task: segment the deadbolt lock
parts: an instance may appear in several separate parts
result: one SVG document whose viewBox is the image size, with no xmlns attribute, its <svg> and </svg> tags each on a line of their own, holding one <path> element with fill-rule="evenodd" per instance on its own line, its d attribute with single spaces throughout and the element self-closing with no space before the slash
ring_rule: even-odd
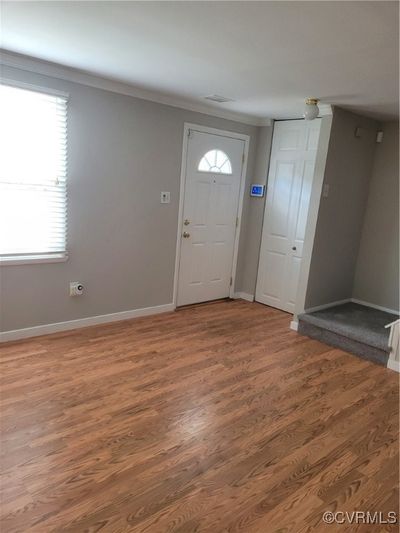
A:
<svg viewBox="0 0 400 533">
<path fill-rule="evenodd" d="M 184 225 L 186 226 L 190 224 L 190 220 L 186 219 L 184 221 Z"/>
</svg>

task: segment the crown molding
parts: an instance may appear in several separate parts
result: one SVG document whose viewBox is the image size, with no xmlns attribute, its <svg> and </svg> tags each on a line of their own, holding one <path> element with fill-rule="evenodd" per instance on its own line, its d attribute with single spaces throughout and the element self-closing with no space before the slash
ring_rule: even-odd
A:
<svg viewBox="0 0 400 533">
<path fill-rule="evenodd" d="M 264 118 L 224 109 L 218 109 L 212 106 L 206 104 L 188 101 L 184 99 L 155 91 L 140 88 L 130 84 L 92 74 L 85 71 L 42 60 L 29 56 L 19 54 L 1 49 L 1 64 L 13 68 L 68 81 L 108 91 L 154 102 L 191 111 L 209 115 L 253 126 L 271 126 L 273 122 L 270 118 Z"/>
<path fill-rule="evenodd" d="M 268 118 L 260 118 L 259 117 L 257 126 L 272 126 L 274 122 L 274 119 Z"/>
</svg>

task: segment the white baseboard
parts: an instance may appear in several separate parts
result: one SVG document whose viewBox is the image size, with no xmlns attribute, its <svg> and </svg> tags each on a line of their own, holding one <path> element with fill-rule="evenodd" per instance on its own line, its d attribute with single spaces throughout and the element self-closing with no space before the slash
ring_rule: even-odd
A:
<svg viewBox="0 0 400 533">
<path fill-rule="evenodd" d="M 172 311 L 176 308 L 173 303 L 162 305 L 120 312 L 90 317 L 68 321 L 42 325 L 15 330 L 0 332 L 0 342 L 5 342 L 33 337 L 90 326 L 124 320 L 146 316 Z"/>
<path fill-rule="evenodd" d="M 397 361 L 393 359 L 389 359 L 387 363 L 387 368 L 388 368 L 397 372 L 400 373 L 400 361 Z"/>
<path fill-rule="evenodd" d="M 306 313 L 310 313 L 343 304 L 351 302 L 361 305 L 397 315 L 399 315 L 399 311 L 373 304 L 372 303 L 352 298 L 348 298 L 350 299 L 346 299 L 332 302 L 318 306 L 308 308 L 303 311 Z"/>
<path fill-rule="evenodd" d="M 298 331 L 298 322 L 296 321 L 291 321 L 290 324 L 290 328 L 291 330 Z"/>
<path fill-rule="evenodd" d="M 379 310 L 396 315 L 399 315 L 399 311 L 384 307 L 368 302 L 357 299 L 352 298 L 351 300 L 352 302 L 372 308 Z"/>
<path fill-rule="evenodd" d="M 254 302 L 254 295 L 248 293 L 242 292 L 235 292 L 233 298 L 236 299 L 242 299 L 250 302 Z"/>
<path fill-rule="evenodd" d="M 306 313 L 310 313 L 321 310 L 333 307 L 339 305 L 351 302 L 352 301 L 349 297 L 349 299 L 347 299 L 336 301 L 321 305 L 305 309 L 304 312 Z"/>
</svg>

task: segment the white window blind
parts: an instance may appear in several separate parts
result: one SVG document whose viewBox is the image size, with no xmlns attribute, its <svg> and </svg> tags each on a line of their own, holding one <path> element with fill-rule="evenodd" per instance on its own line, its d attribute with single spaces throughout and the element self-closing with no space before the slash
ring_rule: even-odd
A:
<svg viewBox="0 0 400 533">
<path fill-rule="evenodd" d="M 0 85 L 0 255 L 1 259 L 18 259 L 62 257 L 66 254 L 66 185 L 67 97 L 45 93 L 7 85 Z"/>
</svg>

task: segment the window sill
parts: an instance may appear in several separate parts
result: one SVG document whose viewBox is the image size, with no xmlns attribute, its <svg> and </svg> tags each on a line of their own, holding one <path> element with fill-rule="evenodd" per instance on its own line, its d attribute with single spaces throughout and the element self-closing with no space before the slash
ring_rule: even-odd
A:
<svg viewBox="0 0 400 533">
<path fill-rule="evenodd" d="M 15 256 L 4 256 L 0 258 L 0 266 L 12 266 L 32 264 L 57 263 L 62 262 L 66 262 L 68 259 L 68 255 L 64 253 L 58 254 L 45 254 L 33 256 L 26 255 L 24 256 L 22 255 L 17 257 Z"/>
</svg>

